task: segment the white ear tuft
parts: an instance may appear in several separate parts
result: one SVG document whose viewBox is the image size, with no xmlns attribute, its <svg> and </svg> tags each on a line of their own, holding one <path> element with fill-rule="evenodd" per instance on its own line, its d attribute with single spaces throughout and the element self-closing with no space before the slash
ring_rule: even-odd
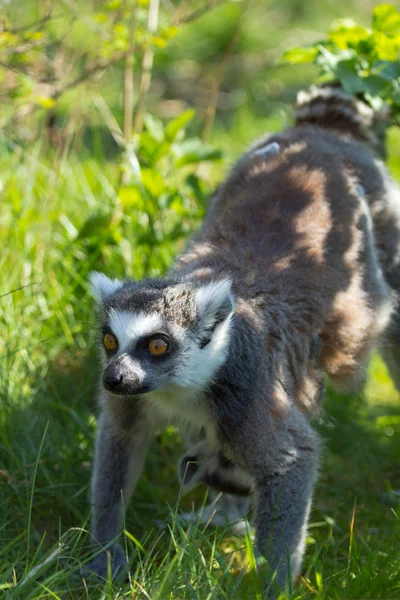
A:
<svg viewBox="0 0 400 600">
<path fill-rule="evenodd" d="M 196 301 L 198 317 L 203 326 L 210 327 L 223 321 L 234 311 L 234 300 L 231 288 L 231 281 L 227 279 L 212 282 L 200 287 L 196 294 Z"/>
<path fill-rule="evenodd" d="M 92 272 L 89 277 L 90 284 L 90 288 L 92 295 L 98 303 L 101 303 L 113 294 L 119 289 L 123 286 L 124 282 L 117 279 L 110 279 L 105 275 L 101 273 L 97 272 Z"/>
</svg>

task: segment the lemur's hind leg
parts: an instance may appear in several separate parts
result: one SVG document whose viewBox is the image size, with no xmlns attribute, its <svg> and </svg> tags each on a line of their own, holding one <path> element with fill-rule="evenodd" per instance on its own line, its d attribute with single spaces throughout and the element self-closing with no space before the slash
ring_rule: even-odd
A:
<svg viewBox="0 0 400 600">
<path fill-rule="evenodd" d="M 225 526 L 229 525 L 233 533 L 244 534 L 248 529 L 247 515 L 251 504 L 250 495 L 252 488 L 252 480 L 245 472 L 219 453 L 210 453 L 206 439 L 193 447 L 179 460 L 178 475 L 185 490 L 190 489 L 199 483 L 203 483 L 211 488 L 210 494 L 211 502 L 206 506 L 196 511 L 187 512 L 183 514 L 185 521 L 192 523 L 211 523 L 217 526 Z"/>
<path fill-rule="evenodd" d="M 387 329 L 380 342 L 380 353 L 388 369 L 391 378 L 397 390 L 400 391 L 400 312 L 397 311 L 394 315 Z"/>
<path fill-rule="evenodd" d="M 209 497 L 211 501 L 205 506 L 193 511 L 186 511 L 182 513 L 182 517 L 185 523 L 196 525 L 201 524 L 227 528 L 235 535 L 242 536 L 252 528 L 247 517 L 251 507 L 251 501 L 250 497 L 240 497 L 225 493 L 219 493 L 210 489 Z"/>
<path fill-rule="evenodd" d="M 393 291 L 395 296 L 395 307 L 390 322 L 380 340 L 380 353 L 386 364 L 390 375 L 396 387 L 400 392 L 400 189 L 397 183 L 388 174 L 382 164 L 380 167 L 384 190 L 383 196 L 381 185 L 369 198 L 370 209 L 374 227 L 374 235 L 378 252 L 379 263 L 383 272 L 385 280 Z"/>
</svg>

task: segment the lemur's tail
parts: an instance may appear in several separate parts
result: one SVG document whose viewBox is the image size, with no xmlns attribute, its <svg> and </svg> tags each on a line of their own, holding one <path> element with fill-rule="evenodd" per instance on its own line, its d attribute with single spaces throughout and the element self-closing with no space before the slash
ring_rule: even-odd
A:
<svg viewBox="0 0 400 600">
<path fill-rule="evenodd" d="M 345 93 L 340 87 L 332 86 L 324 86 L 322 87 L 313 87 L 310 91 L 299 93 L 295 110 L 296 125 L 312 124 L 319 127 L 332 129 L 344 133 L 349 134 L 355 138 L 373 145 L 377 146 L 377 139 L 373 130 L 376 120 L 376 113 L 365 103 Z"/>
</svg>

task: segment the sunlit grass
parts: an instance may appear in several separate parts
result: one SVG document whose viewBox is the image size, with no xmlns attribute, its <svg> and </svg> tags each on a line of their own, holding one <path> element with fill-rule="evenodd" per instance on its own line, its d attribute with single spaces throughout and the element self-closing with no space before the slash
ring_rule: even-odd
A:
<svg viewBox="0 0 400 600">
<path fill-rule="evenodd" d="M 202 526 L 185 528 L 177 518 L 178 513 L 204 501 L 204 489 L 180 500 L 175 463 L 182 450 L 179 434 L 172 428 L 159 432 L 126 518 L 124 542 L 132 565 L 131 577 L 121 585 L 109 582 L 97 586 L 79 577 L 79 568 L 90 556 L 88 491 L 96 426 L 94 417 L 97 363 L 93 347 L 94 310 L 86 288 L 87 274 L 95 265 L 122 271 L 124 246 L 104 243 L 101 257 L 95 252 L 108 232 L 99 225 L 92 238 L 82 239 L 78 236 L 88 217 L 98 208 L 114 210 L 118 177 L 117 166 L 68 156 L 58 162 L 46 159 L 39 145 L 30 156 L 17 147 L 0 156 L 2 189 L 7 198 L 0 223 L 1 256 L 0 323 L 0 590 L 7 591 L 7 598 L 103 598 L 231 600 L 261 597 L 260 582 L 268 567 L 261 558 L 253 555 L 249 542 L 228 532 Z M 400 532 L 398 491 L 400 487 L 400 400 L 379 357 L 371 362 L 370 377 L 364 396 L 344 397 L 329 390 L 320 420 L 316 425 L 325 444 L 310 526 L 303 574 L 293 591 L 292 599 L 381 599 L 400 598 Z"/>
</svg>

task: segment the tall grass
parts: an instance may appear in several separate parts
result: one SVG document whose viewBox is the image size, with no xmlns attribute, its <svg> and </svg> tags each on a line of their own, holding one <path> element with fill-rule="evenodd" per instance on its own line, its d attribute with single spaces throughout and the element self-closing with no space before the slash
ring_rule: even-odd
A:
<svg viewBox="0 0 400 600">
<path fill-rule="evenodd" d="M 50 598 L 220 599 L 261 598 L 260 578 L 267 567 L 261 557 L 253 556 L 250 541 L 204 525 L 185 527 L 179 517 L 181 510 L 203 502 L 205 489 L 181 499 L 175 476 L 175 462 L 181 451 L 180 435 L 173 428 L 159 432 L 126 518 L 124 542 L 132 568 L 128 579 L 119 584 L 108 581 L 101 584 L 83 580 L 78 571 L 90 555 L 88 494 L 95 432 L 97 362 L 93 345 L 93 305 L 87 291 L 87 273 L 94 267 L 118 274 L 143 275 L 138 265 L 142 256 L 148 256 L 148 274 L 161 274 L 201 216 L 204 181 L 199 179 L 200 195 L 187 191 L 180 204 L 156 206 L 159 218 L 169 218 L 169 211 L 185 207 L 184 226 L 174 238 L 159 231 L 151 245 L 138 226 L 142 209 L 120 199 L 135 193 L 133 184 L 122 192 L 119 165 L 70 153 L 58 158 L 37 143 L 30 152 L 3 140 L 0 162 L 2 198 L 0 228 L 0 365 L 0 588 L 11 598 L 35 599 Z M 400 457 L 400 402 L 378 357 L 374 358 L 367 392 L 361 397 L 344 397 L 330 392 L 318 427 L 326 444 L 311 518 L 304 572 L 290 597 L 294 599 L 400 599 L 400 525 L 399 521 Z M 196 162 L 184 178 L 195 185 L 190 175 L 197 172 Z M 391 160 L 396 167 L 398 159 L 393 152 Z"/>
</svg>

